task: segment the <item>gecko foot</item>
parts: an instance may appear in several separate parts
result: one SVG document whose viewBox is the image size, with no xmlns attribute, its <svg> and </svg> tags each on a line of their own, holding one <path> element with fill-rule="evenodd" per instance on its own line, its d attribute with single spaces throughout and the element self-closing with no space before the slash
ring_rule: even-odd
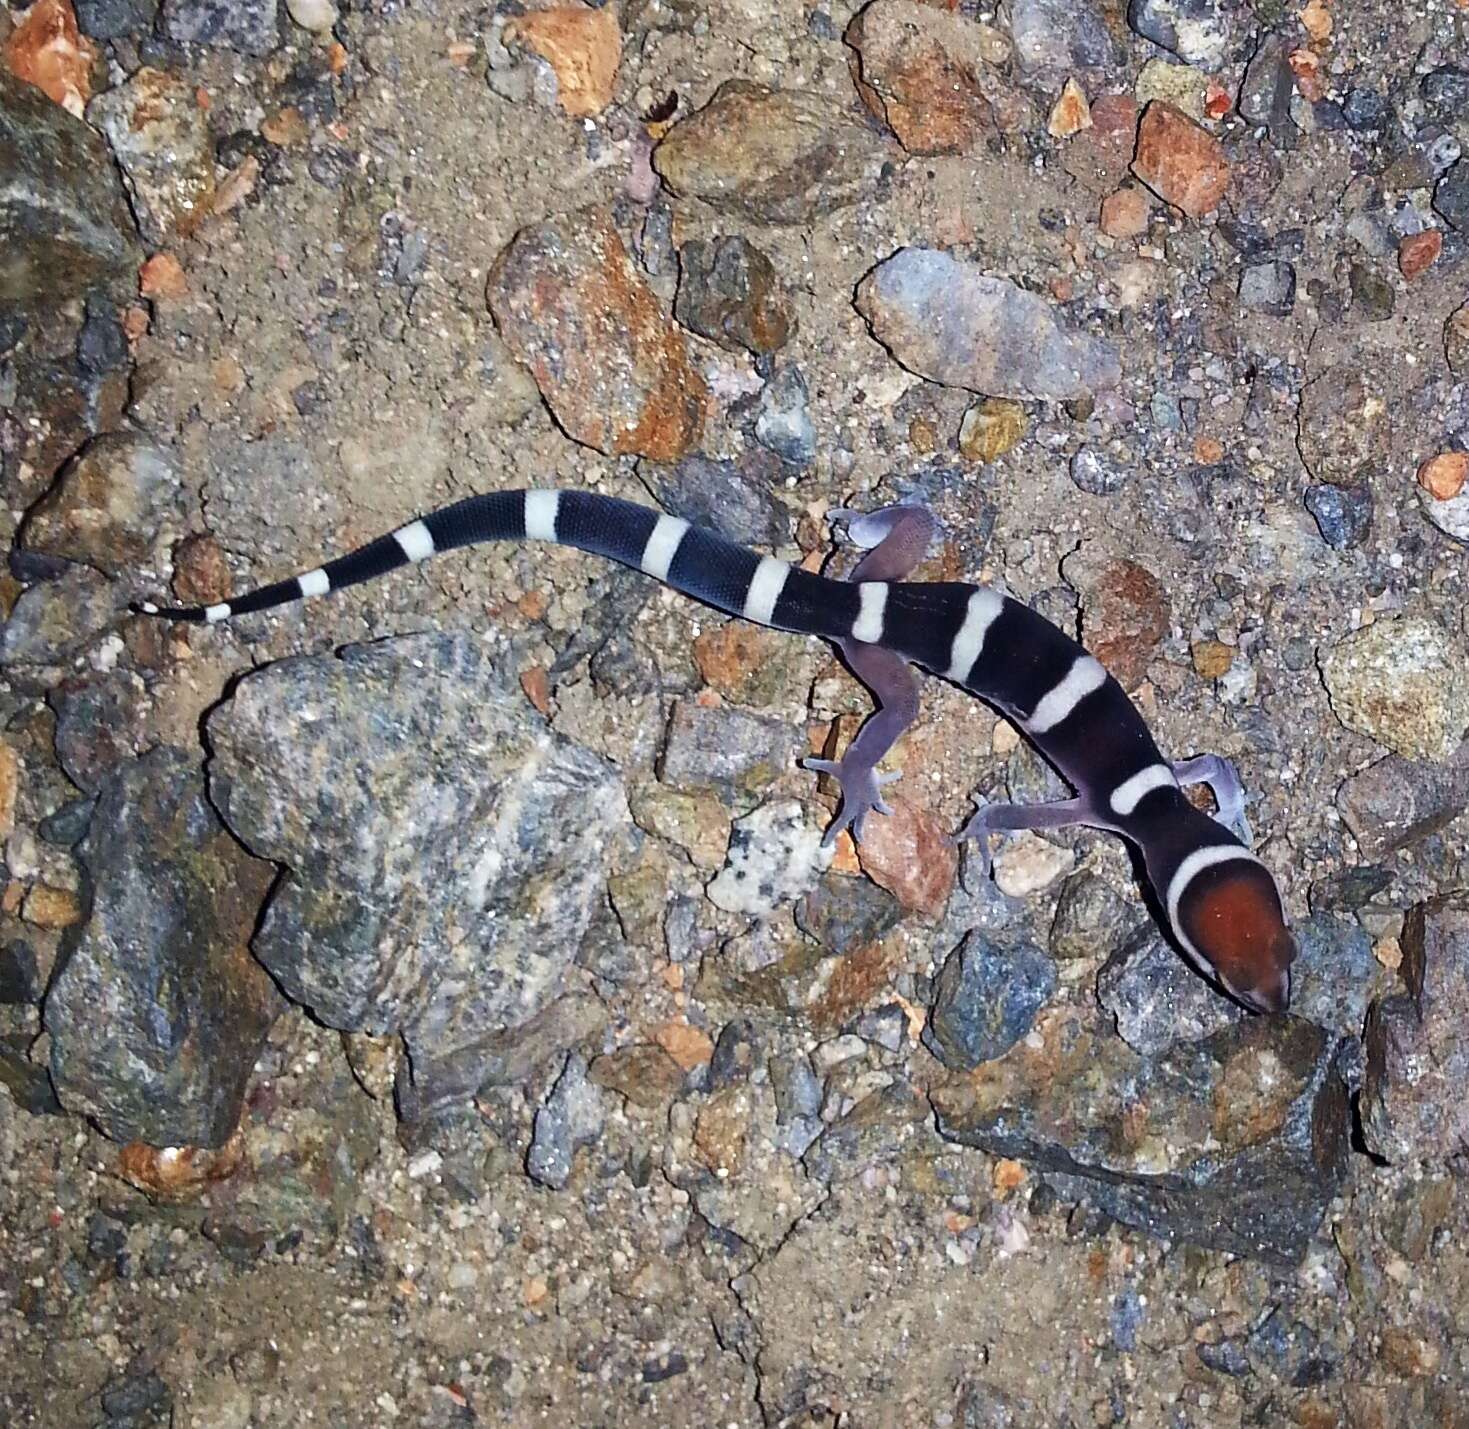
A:
<svg viewBox="0 0 1469 1429">
<path fill-rule="evenodd" d="M 831 847 L 844 829 L 850 828 L 853 838 L 860 842 L 865 816 L 871 811 L 890 816 L 893 811 L 880 795 L 881 788 L 899 778 L 900 772 L 881 773 L 869 766 L 851 768 L 845 762 L 809 757 L 801 761 L 801 767 L 816 773 L 830 775 L 840 783 L 841 803 L 839 813 L 823 834 L 822 847 Z"/>
<path fill-rule="evenodd" d="M 987 879 L 991 874 L 993 860 L 989 842 L 991 834 L 1029 830 L 1053 830 L 1081 823 L 1100 824 L 1084 799 L 1077 799 L 1030 805 L 995 803 L 981 805 L 952 841 L 956 845 L 971 839 L 975 840 L 983 874 Z"/>
</svg>

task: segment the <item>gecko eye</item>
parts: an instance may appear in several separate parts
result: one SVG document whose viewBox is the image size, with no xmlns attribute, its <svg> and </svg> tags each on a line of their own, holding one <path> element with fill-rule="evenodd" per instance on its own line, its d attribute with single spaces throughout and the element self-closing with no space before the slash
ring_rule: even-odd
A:
<svg viewBox="0 0 1469 1429">
<path fill-rule="evenodd" d="M 1285 924 L 1279 895 L 1270 874 L 1260 865 L 1240 859 L 1224 862 L 1200 871 L 1185 890 L 1178 907 L 1179 930 L 1191 945 L 1212 967 L 1228 992 L 1246 1006 L 1261 1013 L 1283 1012 L 1288 1008 L 1291 990 L 1290 967 L 1297 955 L 1297 946 Z"/>
</svg>

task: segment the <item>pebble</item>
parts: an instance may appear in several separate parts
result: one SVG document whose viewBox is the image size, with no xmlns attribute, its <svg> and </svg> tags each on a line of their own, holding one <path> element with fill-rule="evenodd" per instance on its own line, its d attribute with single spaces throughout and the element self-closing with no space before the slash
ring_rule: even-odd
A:
<svg viewBox="0 0 1469 1429">
<path fill-rule="evenodd" d="M 43 990 L 35 951 L 25 943 L 15 938 L 0 946 L 0 1005 L 30 1004 L 38 1001 Z"/>
<path fill-rule="evenodd" d="M 1298 407 L 1297 442 L 1302 461 L 1315 481 L 1349 485 L 1361 479 L 1358 472 L 1385 468 L 1393 458 L 1393 436 L 1389 407 L 1379 391 L 1376 374 L 1357 363 L 1342 363 L 1327 367 L 1301 390 Z"/>
<path fill-rule="evenodd" d="M 1447 502 L 1459 495 L 1469 477 L 1469 452 L 1452 451 L 1438 454 L 1424 461 L 1418 469 L 1417 480 L 1420 487 L 1434 502 Z"/>
<path fill-rule="evenodd" d="M 1136 916 L 1128 904 L 1106 881 L 1090 871 L 1082 870 L 1068 877 L 1061 887 L 1050 931 L 1048 947 L 1052 957 L 1060 961 L 1074 961 L 1107 957 L 1118 947 L 1127 928 Z"/>
<path fill-rule="evenodd" d="M 1379 968 L 1373 953 L 1371 936 L 1353 919 L 1330 913 L 1318 913 L 1292 927 L 1299 951 L 1291 970 L 1291 1012 L 1343 1037 L 1360 1038 L 1371 996 L 1377 984 Z"/>
<path fill-rule="evenodd" d="M 1455 230 L 1469 231 L 1469 161 L 1460 160 L 1438 181 L 1433 194 L 1433 207 Z"/>
<path fill-rule="evenodd" d="M 871 113 L 890 128 L 907 153 L 918 155 L 958 154 L 972 151 L 997 129 L 1016 129 L 1028 104 L 1003 81 L 1000 68 L 1010 59 L 1011 44 L 1001 32 L 968 17 L 908 0 L 876 0 L 855 14 L 843 38 L 856 57 L 854 72 L 858 94 Z"/>
<path fill-rule="evenodd" d="M 1391 284 L 1365 264 L 1353 263 L 1349 270 L 1349 283 L 1353 300 L 1353 309 L 1367 322 L 1380 322 L 1391 318 L 1395 310 L 1396 294 Z"/>
<path fill-rule="evenodd" d="M 488 301 L 503 339 L 514 354 L 530 367 L 540 391 L 561 425 L 573 438 L 609 455 L 636 454 L 664 462 L 677 460 L 697 444 L 703 427 L 706 385 L 692 363 L 681 331 L 673 324 L 627 252 L 606 208 L 594 208 L 522 229 L 495 262 L 488 284 Z M 620 374 L 616 384 L 605 380 L 609 369 Z"/>
<path fill-rule="evenodd" d="M 1134 187 L 1123 187 L 1108 195 L 1102 202 L 1099 221 L 1102 232 L 1113 238 L 1126 239 L 1139 237 L 1148 231 L 1151 203 L 1145 190 Z"/>
<path fill-rule="evenodd" d="M 729 839 L 729 816 L 718 800 L 707 794 L 684 793 L 657 784 L 629 792 L 631 814 L 638 826 L 676 845 L 686 853 L 696 868 L 713 871 L 724 865 Z"/>
<path fill-rule="evenodd" d="M 846 956 L 882 939 L 897 925 L 902 916 L 902 906 L 893 895 L 869 879 L 828 871 L 822 875 L 817 884 L 799 900 L 794 911 L 796 926 L 837 955 Z"/>
<path fill-rule="evenodd" d="M 759 803 L 766 788 L 795 763 L 797 736 L 789 721 L 767 718 L 729 707 L 712 707 L 681 699 L 674 707 L 659 770 L 660 778 L 672 787 L 691 792 L 711 791 L 725 806 L 746 814 Z"/>
<path fill-rule="evenodd" d="M 962 417 L 958 438 L 959 451 L 969 460 L 984 464 L 992 462 L 1016 447 L 1025 436 L 1027 425 L 1025 410 L 1019 403 L 998 398 L 988 398 L 970 406 Z"/>
<path fill-rule="evenodd" d="M 800 224 L 870 196 L 889 151 L 881 139 L 823 96 L 796 90 L 774 90 L 743 80 L 727 80 L 706 105 L 675 126 L 654 151 L 653 162 L 658 173 L 676 194 L 699 198 L 717 210 L 761 223 Z"/>
<path fill-rule="evenodd" d="M 1026 942 L 1011 946 L 994 943 L 977 930 L 949 955 L 936 983 L 934 1002 L 923 1035 L 924 1045 L 947 1066 L 962 1071 L 1001 1057 L 1030 1030 L 1040 1010 L 1054 993 L 1057 985 L 1056 965 L 1041 950 Z"/>
<path fill-rule="evenodd" d="M 1283 147 L 1291 147 L 1296 141 L 1299 132 L 1292 118 L 1292 100 L 1296 93 L 1295 77 L 1290 62 L 1291 42 L 1282 31 L 1268 31 L 1261 39 L 1245 71 L 1237 102 L 1239 113 L 1248 123 L 1266 128 L 1274 142 Z"/>
<path fill-rule="evenodd" d="M 555 103 L 569 116 L 584 118 L 600 115 L 612 101 L 623 47 L 616 6 L 591 7 L 555 5 L 547 9 L 526 11 L 511 18 L 501 32 L 505 46 L 523 45 L 545 61 L 556 79 Z"/>
<path fill-rule="evenodd" d="M 74 6 L 79 24 L 84 33 L 96 40 L 108 40 L 134 36 L 152 27 L 158 7 L 157 0 L 74 0 Z"/>
<path fill-rule="evenodd" d="M 1469 723 L 1469 654 L 1441 625 L 1417 616 L 1380 619 L 1322 651 L 1319 661 L 1334 713 L 1345 726 L 1366 735 L 1406 758 L 1444 761 L 1454 754 Z"/>
<path fill-rule="evenodd" d="M 277 0 L 163 0 L 163 27 L 168 37 L 178 43 L 222 47 L 257 56 L 268 54 L 277 44 Z"/>
<path fill-rule="evenodd" d="M 1094 496 L 1110 496 L 1120 490 L 1130 477 L 1130 469 L 1119 462 L 1107 451 L 1090 446 L 1079 449 L 1072 457 L 1068 469 L 1072 481 L 1081 491 Z"/>
<path fill-rule="evenodd" d="M 1410 847 L 1442 829 L 1469 807 L 1469 743 L 1464 743 L 1447 763 L 1406 759 L 1399 755 L 1389 755 L 1347 778 L 1337 791 L 1336 805 L 1366 860 L 1378 860 L 1401 848 Z"/>
<path fill-rule="evenodd" d="M 1114 559 L 1101 565 L 1086 547 L 1064 561 L 1064 578 L 1082 595 L 1082 626 L 1086 646 L 1127 691 L 1135 689 L 1145 680 L 1147 669 L 1171 629 L 1171 609 L 1165 584 L 1147 568 L 1129 559 Z"/>
<path fill-rule="evenodd" d="M 0 667 L 53 664 L 66 660 L 120 621 L 126 606 L 125 593 L 99 573 L 81 565 L 68 567 L 58 578 L 31 585 L 19 597 L 0 631 Z"/>
<path fill-rule="evenodd" d="M 888 816 L 871 814 L 865 822 L 858 854 L 863 871 L 876 883 L 890 892 L 905 909 L 937 918 L 952 892 L 957 874 L 958 854 L 948 837 L 946 828 L 931 811 L 909 803 L 904 797 L 888 793 L 888 801 L 894 813 Z"/>
<path fill-rule="evenodd" d="M 1121 1038 L 1138 1053 L 1148 1057 L 1181 1042 L 1197 1042 L 1214 1035 L 1247 1014 L 1185 963 L 1151 923 L 1132 936 L 1108 961 L 1097 975 L 1097 1000 L 1112 1017 Z"/>
<path fill-rule="evenodd" d="M 1047 131 L 1052 137 L 1063 139 L 1094 127 L 1085 93 L 1074 79 L 1068 79 L 1050 112 L 1047 123 Z"/>
<path fill-rule="evenodd" d="M 821 847 L 822 833 L 807 818 L 805 806 L 794 800 L 771 802 L 736 821 L 731 832 L 725 866 L 708 886 L 706 895 L 718 908 L 759 918 L 810 889 L 832 858 L 832 850 Z"/>
<path fill-rule="evenodd" d="M 816 433 L 809 409 L 809 391 L 800 368 L 792 364 L 781 368 L 762 389 L 754 429 L 757 441 L 792 466 L 803 468 L 810 466 L 816 454 Z"/>
<path fill-rule="evenodd" d="M 1406 236 L 1400 241 L 1398 252 L 1398 266 L 1405 280 L 1412 282 L 1436 262 L 1443 248 L 1443 236 L 1441 230 L 1430 228 L 1419 233 Z"/>
<path fill-rule="evenodd" d="M 1067 0 L 1012 0 L 1009 12 L 1009 28 L 1014 43 L 1016 63 L 1021 73 L 1041 87 L 1054 91 L 1077 72 L 1109 70 L 1116 58 L 1116 48 L 1100 8 Z"/>
<path fill-rule="evenodd" d="M 69 0 L 37 0 L 27 8 L 14 12 L 14 26 L 3 44 L 3 60 L 17 78 L 34 86 L 80 121 L 92 90 L 91 73 L 97 59 L 96 49 L 78 30 L 76 17 Z"/>
<path fill-rule="evenodd" d="M 1075 862 L 1075 853 L 1069 848 L 1059 846 L 1027 830 L 1009 837 L 994 859 L 994 880 L 997 888 L 1007 897 L 1020 898 L 1029 896 L 1046 888 L 1071 870 Z"/>
<path fill-rule="evenodd" d="M 1246 267 L 1242 272 L 1238 290 L 1241 306 L 1250 309 L 1281 317 L 1288 316 L 1293 309 L 1296 291 L 1296 273 L 1293 264 L 1281 260 Z"/>
<path fill-rule="evenodd" d="M 1063 329 L 1051 304 L 1006 279 L 987 276 L 980 267 L 934 249 L 906 248 L 876 266 L 858 285 L 856 305 L 877 338 L 903 366 L 933 381 L 997 397 L 1065 401 L 1115 387 L 1120 380 L 1119 354 L 1111 342 Z"/>
<path fill-rule="evenodd" d="M 1156 194 L 1194 219 L 1212 212 L 1222 200 L 1230 182 L 1230 168 L 1219 140 L 1173 105 L 1156 100 L 1145 108 L 1139 126 L 1136 152 L 1131 171 Z"/>
<path fill-rule="evenodd" d="M 587 1079 L 587 1063 L 579 1053 L 568 1053 L 562 1072 L 535 1116 L 532 1138 L 526 1161 L 527 1171 L 533 1180 L 557 1190 L 564 1190 L 570 1178 L 573 1158 L 578 1148 L 592 1144 L 601 1134 L 604 1122 L 604 1111 L 599 1087 Z"/>
<path fill-rule="evenodd" d="M 151 247 L 159 248 L 192 233 L 212 210 L 215 199 L 214 155 L 205 111 L 199 106 L 194 88 L 178 76 L 145 66 L 122 84 L 98 96 L 89 107 L 89 117 L 104 133 L 122 170 L 141 233 Z"/>
<path fill-rule="evenodd" d="M 784 474 L 777 457 L 758 447 L 749 447 L 738 460 L 715 460 L 695 453 L 669 466 L 644 460 L 638 464 L 638 475 L 663 510 L 722 535 L 733 541 L 759 549 L 777 549 L 791 540 L 791 522 L 785 508 L 772 492 Z"/>
<path fill-rule="evenodd" d="M 1198 70 L 1187 64 L 1173 64 L 1161 59 L 1151 59 L 1144 64 L 1134 85 L 1134 96 L 1140 108 L 1155 100 L 1167 102 L 1195 121 L 1203 123 L 1206 112 L 1207 77 Z"/>
<path fill-rule="evenodd" d="M 1469 70 L 1451 65 L 1445 65 L 1428 72 L 1420 82 L 1420 91 L 1430 115 L 1440 123 L 1451 124 L 1462 120 L 1469 115 Z"/>
<path fill-rule="evenodd" d="M 330 32 L 337 22 L 340 14 L 332 0 L 286 0 L 286 6 L 292 20 L 296 25 L 312 34 L 324 35 Z"/>
<path fill-rule="evenodd" d="M 1426 491 L 1422 495 L 1422 505 L 1425 513 L 1431 523 L 1445 534 L 1462 543 L 1469 544 L 1469 489 L 1465 489 L 1457 496 L 1444 501 L 1435 500 Z"/>
<path fill-rule="evenodd" d="M 1334 549 L 1350 549 L 1362 545 L 1370 531 L 1373 513 L 1373 499 L 1370 485 L 1363 482 L 1351 485 L 1316 484 L 1308 487 L 1305 496 L 1305 505 L 1316 522 L 1323 540 Z"/>
<path fill-rule="evenodd" d="M 1215 71 L 1223 64 L 1231 34 L 1231 9 L 1218 0 L 1130 0 L 1127 11 L 1127 22 L 1136 33 L 1179 56 L 1189 64 Z"/>
<path fill-rule="evenodd" d="M 770 259 L 743 236 L 733 235 L 709 240 L 692 240 L 679 248 L 679 280 L 674 310 L 678 322 L 730 351 L 746 350 L 758 356 L 774 353 L 786 344 L 796 323 Z"/>
</svg>

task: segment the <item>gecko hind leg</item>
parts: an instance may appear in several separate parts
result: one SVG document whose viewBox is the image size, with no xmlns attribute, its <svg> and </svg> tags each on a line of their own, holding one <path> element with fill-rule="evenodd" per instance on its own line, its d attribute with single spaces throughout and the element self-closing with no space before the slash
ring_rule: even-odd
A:
<svg viewBox="0 0 1469 1429">
<path fill-rule="evenodd" d="M 976 841 L 984 877 L 989 877 L 992 869 L 992 856 L 988 840 L 991 834 L 1026 831 L 1048 831 L 1079 825 L 1094 827 L 1112 827 L 1107 821 L 1100 818 L 1091 803 L 1083 797 L 1068 800 L 1026 805 L 995 803 L 982 805 L 953 839 L 955 845 L 971 839 Z"/>
<path fill-rule="evenodd" d="M 1171 770 L 1180 785 L 1207 784 L 1213 794 L 1217 805 L 1216 820 L 1237 834 L 1246 847 L 1253 845 L 1252 833 L 1245 811 L 1244 790 L 1235 765 L 1227 758 L 1216 755 L 1204 755 L 1171 764 Z"/>
</svg>

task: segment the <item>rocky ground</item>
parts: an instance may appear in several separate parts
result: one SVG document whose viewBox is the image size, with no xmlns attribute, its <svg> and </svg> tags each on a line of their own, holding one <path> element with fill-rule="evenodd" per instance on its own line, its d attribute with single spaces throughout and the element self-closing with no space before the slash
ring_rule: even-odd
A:
<svg viewBox="0 0 1469 1429">
<path fill-rule="evenodd" d="M 0 11 L 0 461 L 10 572 L 0 580 L 0 1421 L 8 1425 L 560 1424 L 1469 1427 L 1469 850 L 1469 626 L 1469 12 L 1459 0 L 1012 0 L 1003 6 L 637 0 L 596 9 L 358 0 L 45 0 Z M 998 581 L 1087 642 L 1133 694 L 1172 756 L 1215 750 L 1239 762 L 1257 851 L 1279 877 L 1301 944 L 1291 1017 L 1249 1018 L 1188 970 L 1159 932 L 1124 848 L 1090 832 L 1006 840 L 990 879 L 945 841 L 981 798 L 1057 798 L 1063 788 L 1006 723 L 938 680 L 895 755 L 894 815 L 823 851 L 835 794 L 795 761 L 845 746 L 869 702 L 826 649 L 731 621 L 576 551 L 498 547 L 451 555 L 328 600 L 202 629 L 133 616 L 138 598 L 207 602 L 297 571 L 466 493 L 535 483 L 633 496 L 815 568 L 828 550 L 827 509 L 923 499 L 946 529 L 922 577 Z"/>
</svg>

